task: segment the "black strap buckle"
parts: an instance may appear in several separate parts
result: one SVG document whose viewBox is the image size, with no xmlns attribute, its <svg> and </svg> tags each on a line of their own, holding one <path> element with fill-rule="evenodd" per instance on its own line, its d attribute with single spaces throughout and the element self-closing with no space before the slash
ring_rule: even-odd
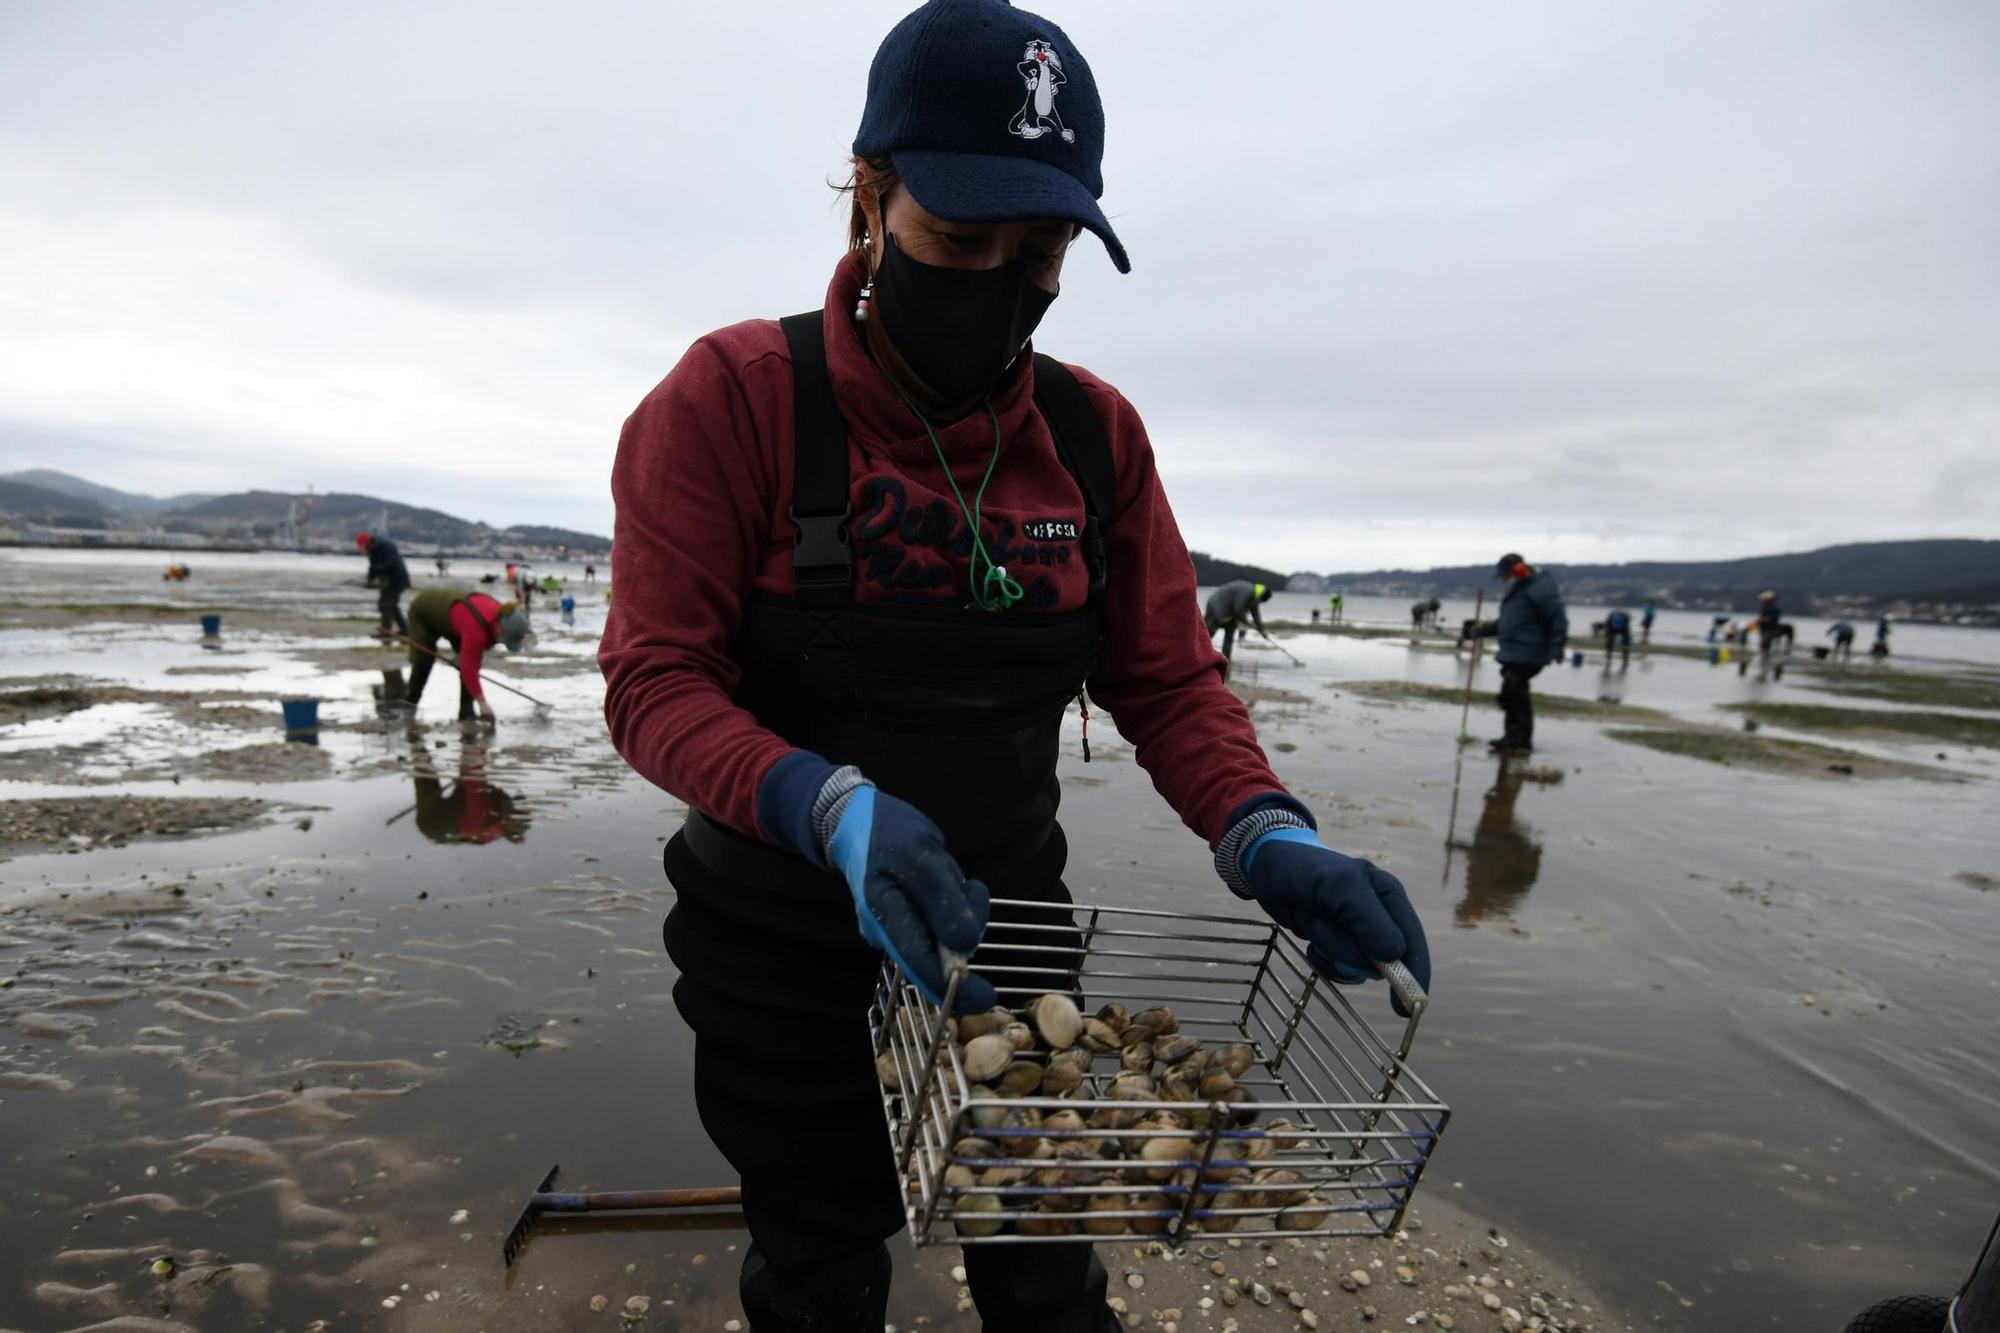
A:
<svg viewBox="0 0 2000 1333">
<path fill-rule="evenodd" d="M 837 514 L 800 514 L 794 509 L 787 511 L 798 530 L 792 562 L 796 577 L 819 571 L 820 577 L 814 581 L 845 581 L 853 560 L 847 525 L 853 511 L 850 506 Z"/>
</svg>

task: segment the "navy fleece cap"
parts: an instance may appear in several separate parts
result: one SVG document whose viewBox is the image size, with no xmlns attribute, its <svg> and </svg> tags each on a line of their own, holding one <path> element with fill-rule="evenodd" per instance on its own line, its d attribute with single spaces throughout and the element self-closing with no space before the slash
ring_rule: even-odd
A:
<svg viewBox="0 0 2000 1333">
<path fill-rule="evenodd" d="M 871 64 L 867 101 L 852 152 L 861 157 L 889 156 L 917 203 L 940 218 L 967 223 L 1049 218 L 1076 222 L 1100 236 L 1118 270 L 1129 273 L 1129 259 L 1097 202 L 1102 193 L 1103 112 L 1093 76 L 1082 55 L 1054 23 L 999 0 L 930 0 L 891 29 Z"/>
</svg>

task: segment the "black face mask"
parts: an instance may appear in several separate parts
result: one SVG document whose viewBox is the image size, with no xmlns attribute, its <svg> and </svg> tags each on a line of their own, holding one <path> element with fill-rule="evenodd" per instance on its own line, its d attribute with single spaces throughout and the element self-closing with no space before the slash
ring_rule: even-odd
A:
<svg viewBox="0 0 2000 1333">
<path fill-rule="evenodd" d="M 883 258 L 874 276 L 875 305 L 898 352 L 923 382 L 943 400 L 955 403 L 976 399 L 989 390 L 1027 343 L 1055 296 L 1027 279 L 1027 260 L 1018 260 L 984 271 L 930 265 L 904 255 L 892 235 L 886 237 Z"/>
</svg>

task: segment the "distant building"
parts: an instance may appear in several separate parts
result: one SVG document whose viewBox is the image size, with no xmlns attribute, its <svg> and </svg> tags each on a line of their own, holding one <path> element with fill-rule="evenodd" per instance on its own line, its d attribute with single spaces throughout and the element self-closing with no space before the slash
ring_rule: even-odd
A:
<svg viewBox="0 0 2000 1333">
<path fill-rule="evenodd" d="M 208 544 L 208 539 L 196 534 L 168 532 L 156 529 L 140 530 L 117 530 L 51 526 L 30 523 L 22 525 L 20 540 L 25 544 L 70 547 L 101 547 L 199 549 Z"/>
</svg>

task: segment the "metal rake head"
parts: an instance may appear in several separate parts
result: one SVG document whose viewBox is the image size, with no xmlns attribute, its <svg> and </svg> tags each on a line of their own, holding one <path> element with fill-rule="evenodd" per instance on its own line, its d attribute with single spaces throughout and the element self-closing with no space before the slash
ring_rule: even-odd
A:
<svg viewBox="0 0 2000 1333">
<path fill-rule="evenodd" d="M 551 1166 L 542 1181 L 536 1188 L 516 1222 L 503 1242 L 503 1254 L 504 1266 L 511 1267 L 528 1240 L 539 1212 L 537 1201 L 540 1196 L 551 1191 L 560 1171 L 559 1163 Z"/>
</svg>

